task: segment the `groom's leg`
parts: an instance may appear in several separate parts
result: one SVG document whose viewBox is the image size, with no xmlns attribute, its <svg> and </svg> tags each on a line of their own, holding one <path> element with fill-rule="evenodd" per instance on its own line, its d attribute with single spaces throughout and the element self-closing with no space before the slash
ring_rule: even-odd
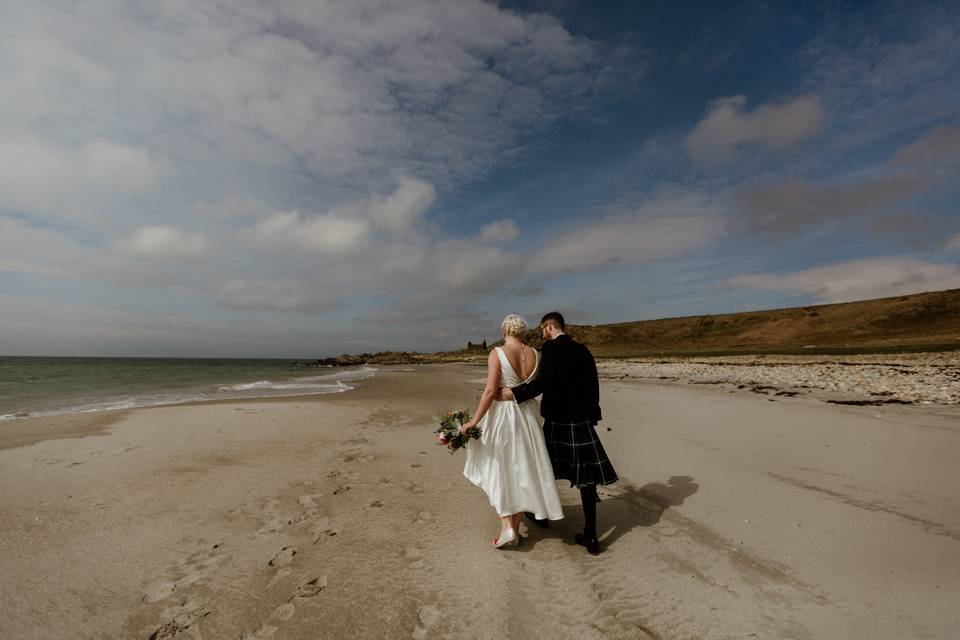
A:
<svg viewBox="0 0 960 640">
<path fill-rule="evenodd" d="M 579 488 L 584 516 L 584 535 L 588 538 L 597 538 L 596 504 L 599 500 L 595 484 L 588 485 L 581 485 Z"/>
</svg>

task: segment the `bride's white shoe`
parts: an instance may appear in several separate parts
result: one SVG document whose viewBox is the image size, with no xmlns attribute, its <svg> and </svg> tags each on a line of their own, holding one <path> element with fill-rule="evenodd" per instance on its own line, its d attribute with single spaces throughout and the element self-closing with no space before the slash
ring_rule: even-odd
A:
<svg viewBox="0 0 960 640">
<path fill-rule="evenodd" d="M 498 548 L 502 548 L 516 541 L 519 542 L 519 537 L 514 529 L 510 528 L 497 539 L 494 542 L 494 546 Z"/>
</svg>

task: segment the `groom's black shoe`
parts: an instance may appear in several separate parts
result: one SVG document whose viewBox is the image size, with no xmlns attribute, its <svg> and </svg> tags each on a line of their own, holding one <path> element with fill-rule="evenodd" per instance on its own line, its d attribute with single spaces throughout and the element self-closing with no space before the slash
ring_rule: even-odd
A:
<svg viewBox="0 0 960 640">
<path fill-rule="evenodd" d="M 595 535 L 589 536 L 584 533 L 576 533 L 574 537 L 577 544 L 586 547 L 587 551 L 592 555 L 597 555 L 601 553 L 601 551 L 598 539 Z"/>
<path fill-rule="evenodd" d="M 535 523 L 538 527 L 543 528 L 549 528 L 550 524 L 548 519 L 537 519 L 533 513 L 529 512 L 524 512 L 525 517 L 529 520 Z"/>
</svg>

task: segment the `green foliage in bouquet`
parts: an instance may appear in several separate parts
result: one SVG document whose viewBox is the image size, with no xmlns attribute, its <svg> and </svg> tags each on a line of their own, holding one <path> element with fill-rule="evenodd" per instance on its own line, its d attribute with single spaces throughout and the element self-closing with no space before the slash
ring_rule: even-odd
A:
<svg viewBox="0 0 960 640">
<path fill-rule="evenodd" d="M 477 427 L 470 428 L 465 436 L 459 432 L 459 427 L 471 419 L 470 411 L 465 410 L 447 412 L 439 417 L 439 426 L 434 432 L 437 443 L 447 447 L 451 453 L 465 446 L 470 439 L 479 439 L 481 435 L 481 429 Z"/>
</svg>

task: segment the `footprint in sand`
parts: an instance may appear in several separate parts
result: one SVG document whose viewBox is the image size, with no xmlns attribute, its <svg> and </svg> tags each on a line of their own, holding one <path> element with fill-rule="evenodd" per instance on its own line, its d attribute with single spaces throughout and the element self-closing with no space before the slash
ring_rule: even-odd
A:
<svg viewBox="0 0 960 640">
<path fill-rule="evenodd" d="M 241 640 L 268 640 L 274 637 L 281 627 L 268 624 L 263 624 L 257 631 L 252 634 L 246 634 L 241 637 Z"/>
<path fill-rule="evenodd" d="M 269 621 L 261 625 L 257 631 L 243 635 L 241 640 L 266 640 L 275 636 L 283 624 L 293 618 L 296 613 L 296 607 L 294 603 L 301 602 L 314 597 L 327 588 L 327 578 L 324 574 L 309 579 L 299 585 L 287 603 L 280 605 L 271 613 Z"/>
<path fill-rule="evenodd" d="M 336 536 L 339 532 L 331 526 L 329 517 L 322 517 L 316 521 L 311 529 L 311 536 L 314 544 L 317 544 L 322 541 Z"/>
<path fill-rule="evenodd" d="M 280 506 L 280 501 L 277 499 L 269 499 L 264 506 L 261 519 L 261 525 L 257 532 L 258 536 L 262 537 L 271 535 L 279 530 L 283 525 L 284 521 Z"/>
<path fill-rule="evenodd" d="M 413 468 L 421 468 L 422 466 L 422 464 L 418 463 L 412 463 L 410 466 Z"/>
<path fill-rule="evenodd" d="M 424 489 L 420 484 L 411 482 L 407 484 L 407 488 L 410 493 L 417 495 L 424 495 Z"/>
<path fill-rule="evenodd" d="M 404 557 L 409 563 L 412 568 L 420 568 L 424 565 L 422 558 L 424 553 L 419 549 L 413 546 L 405 548 Z"/>
<path fill-rule="evenodd" d="M 299 496 L 298 502 L 303 510 L 303 513 L 295 514 L 287 518 L 286 523 L 289 525 L 294 525 L 298 523 L 311 518 L 315 516 L 317 511 L 317 506 L 313 497 L 309 495 Z"/>
<path fill-rule="evenodd" d="M 374 500 L 369 506 L 369 508 L 380 508 L 384 506 L 383 502 L 379 500 Z"/>
<path fill-rule="evenodd" d="M 433 518 L 433 514 L 428 511 L 422 511 L 417 514 L 414 520 L 415 524 L 420 524 L 430 522 Z"/>
<path fill-rule="evenodd" d="M 336 485 L 333 491 L 333 495 L 339 495 L 351 489 L 351 486 L 346 482 L 355 476 L 355 474 L 349 474 L 338 471 L 330 472 L 327 477 L 336 479 Z"/>
<path fill-rule="evenodd" d="M 158 602 L 164 599 L 174 593 L 177 587 L 176 581 L 160 581 L 150 586 L 146 589 L 142 599 L 143 602 L 152 603 Z"/>
<path fill-rule="evenodd" d="M 288 567 L 283 567 L 278 569 L 277 569 L 274 575 L 267 584 L 267 588 L 269 589 L 276 585 L 279 582 L 292 573 L 292 569 Z"/>
<path fill-rule="evenodd" d="M 310 579 L 300 584 L 292 596 L 291 600 L 295 602 L 299 599 L 306 599 L 313 598 L 326 589 L 327 585 L 327 575 L 322 575 Z"/>
<path fill-rule="evenodd" d="M 420 624 L 415 627 L 411 635 L 414 640 L 422 640 L 427 637 L 429 630 L 438 624 L 442 615 L 439 609 L 431 604 L 420 608 L 418 615 Z"/>
<path fill-rule="evenodd" d="M 149 640 L 167 640 L 191 629 L 202 619 L 212 613 L 210 609 L 205 609 L 201 600 L 196 595 L 186 598 L 182 598 L 176 605 L 164 609 L 161 613 L 161 618 L 167 620 L 149 636 Z M 195 637 L 200 638 L 199 632 L 194 628 L 191 633 Z"/>
<path fill-rule="evenodd" d="M 158 603 L 178 591 L 182 591 L 187 587 L 198 582 L 207 576 L 213 568 L 226 560 L 227 556 L 222 553 L 222 545 L 218 543 L 206 548 L 193 552 L 182 562 L 176 565 L 172 570 L 173 578 L 166 577 L 149 585 L 145 590 L 141 601 L 148 603 Z"/>
<path fill-rule="evenodd" d="M 285 622 L 292 618 L 295 613 L 295 609 L 294 604 L 289 603 L 278 606 L 271 615 L 271 618 L 281 622 Z"/>
<path fill-rule="evenodd" d="M 309 495 L 304 495 L 299 498 L 298 501 L 302 508 L 305 514 L 309 515 L 315 513 L 317 509 L 316 503 L 313 497 Z"/>
<path fill-rule="evenodd" d="M 277 568 L 278 567 L 284 567 L 290 564 L 297 552 L 293 546 L 285 546 L 268 561 L 268 566 Z"/>
</svg>

